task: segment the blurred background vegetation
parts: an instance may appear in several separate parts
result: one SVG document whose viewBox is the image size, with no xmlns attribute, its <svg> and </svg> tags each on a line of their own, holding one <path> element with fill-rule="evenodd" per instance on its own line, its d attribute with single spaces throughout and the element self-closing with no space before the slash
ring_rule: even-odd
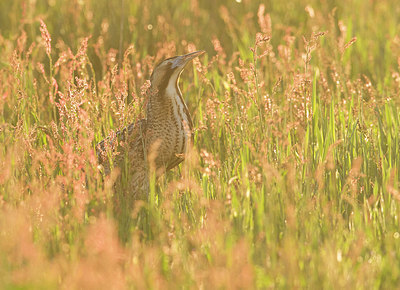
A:
<svg viewBox="0 0 400 290">
<path fill-rule="evenodd" d="M 297 35 L 309 36 L 313 31 L 329 31 L 332 37 L 340 35 L 339 19 L 346 28 L 346 41 L 356 35 L 359 41 L 348 57 L 356 64 L 352 68 L 354 75 L 362 73 L 374 78 L 379 82 L 390 76 L 389 68 L 397 61 L 389 41 L 398 33 L 400 8 L 395 0 L 378 1 L 368 0 L 335 1 L 331 0 L 317 1 L 252 1 L 248 0 L 234 1 L 153 1 L 131 1 L 127 0 L 111 1 L 89 1 L 37 0 L 19 1 L 1 1 L 0 6 L 0 31 L 3 38 L 16 40 L 22 28 L 26 30 L 29 43 L 39 38 L 39 18 L 46 22 L 54 44 L 62 41 L 74 51 L 78 49 L 82 37 L 91 36 L 91 43 L 97 42 L 102 37 L 102 48 L 106 51 L 112 48 L 124 52 L 131 43 L 135 45 L 137 57 L 142 58 L 147 55 L 155 56 L 160 48 L 160 43 L 173 43 L 179 53 L 182 53 L 187 43 L 193 43 L 199 48 L 204 49 L 212 55 L 213 48 L 211 40 L 216 37 L 228 55 L 232 55 L 236 51 L 247 51 L 254 38 L 254 33 L 259 30 L 257 19 L 257 12 L 260 4 L 264 4 L 273 24 L 271 44 L 275 47 L 284 42 L 283 36 L 290 30 Z M 91 47 L 88 53 L 96 68 L 96 72 L 101 73 L 100 62 Z M 299 49 L 304 45 L 300 37 L 294 44 Z M 307 10 L 313 12 L 312 18 Z"/>
</svg>

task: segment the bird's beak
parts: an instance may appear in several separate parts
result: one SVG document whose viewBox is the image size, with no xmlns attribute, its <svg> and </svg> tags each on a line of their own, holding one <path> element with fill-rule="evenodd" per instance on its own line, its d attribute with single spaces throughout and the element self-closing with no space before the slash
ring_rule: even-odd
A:
<svg viewBox="0 0 400 290">
<path fill-rule="evenodd" d="M 200 56 L 201 55 L 206 52 L 204 50 L 200 50 L 200 51 L 193 52 L 191 53 L 176 57 L 173 62 L 172 64 L 172 68 L 179 68 L 183 69 L 187 63 L 196 57 Z"/>
</svg>

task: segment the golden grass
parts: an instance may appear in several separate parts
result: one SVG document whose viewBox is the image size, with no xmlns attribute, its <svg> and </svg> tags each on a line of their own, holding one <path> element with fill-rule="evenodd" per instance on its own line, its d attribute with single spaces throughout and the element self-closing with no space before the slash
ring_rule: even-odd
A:
<svg viewBox="0 0 400 290">
<path fill-rule="evenodd" d="M 399 149 L 400 42 L 398 17 L 400 8 L 396 1 L 275 1 L 265 4 L 254 1 L 73 1 L 19 1 L 2 1 L 0 10 L 0 289 L 23 289 L 232 288 L 397 288 L 400 282 L 399 199 L 400 158 Z M 148 79 L 154 65 L 163 58 L 193 50 L 205 49 L 208 53 L 184 73 L 181 86 L 195 123 L 195 145 L 184 164 L 151 184 L 150 200 L 135 202 L 133 211 L 126 212 L 126 207 L 116 208 L 115 198 L 129 177 L 119 177 L 119 169 L 104 179 L 99 171 L 94 149 L 97 142 L 109 134 L 144 116 Z"/>
</svg>

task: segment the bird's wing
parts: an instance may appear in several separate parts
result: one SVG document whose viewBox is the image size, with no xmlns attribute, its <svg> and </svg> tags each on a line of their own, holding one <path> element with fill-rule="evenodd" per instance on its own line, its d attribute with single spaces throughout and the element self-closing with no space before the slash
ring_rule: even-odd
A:
<svg viewBox="0 0 400 290">
<path fill-rule="evenodd" d="M 184 158 L 180 157 L 181 156 L 176 156 L 176 158 L 175 158 L 168 164 L 166 169 L 167 171 L 172 169 L 177 166 L 182 162 L 184 161 Z"/>
<path fill-rule="evenodd" d="M 104 171 L 107 176 L 110 172 L 110 162 L 115 166 L 122 166 L 122 162 L 127 156 L 129 162 L 134 163 L 133 165 L 136 166 L 144 162 L 144 137 L 146 129 L 146 119 L 142 119 L 134 123 L 132 123 L 126 127 L 109 136 L 97 144 L 96 149 L 97 156 L 100 164 L 104 167 Z"/>
</svg>

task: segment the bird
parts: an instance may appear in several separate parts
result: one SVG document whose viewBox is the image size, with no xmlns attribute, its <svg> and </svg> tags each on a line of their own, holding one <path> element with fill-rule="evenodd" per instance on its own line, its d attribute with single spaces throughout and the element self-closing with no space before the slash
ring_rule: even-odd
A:
<svg viewBox="0 0 400 290">
<path fill-rule="evenodd" d="M 183 161 L 189 147 L 193 142 L 193 122 L 189 111 L 179 87 L 179 79 L 186 65 L 192 60 L 206 52 L 202 50 L 165 59 L 156 66 L 151 74 L 146 109 L 146 117 L 130 124 L 121 130 L 109 136 L 97 144 L 96 149 L 99 162 L 105 175 L 109 175 L 113 166 L 122 168 L 127 179 L 127 194 L 133 200 L 149 198 L 149 183 L 151 171 L 155 173 L 157 177 L 179 165 Z"/>
</svg>

